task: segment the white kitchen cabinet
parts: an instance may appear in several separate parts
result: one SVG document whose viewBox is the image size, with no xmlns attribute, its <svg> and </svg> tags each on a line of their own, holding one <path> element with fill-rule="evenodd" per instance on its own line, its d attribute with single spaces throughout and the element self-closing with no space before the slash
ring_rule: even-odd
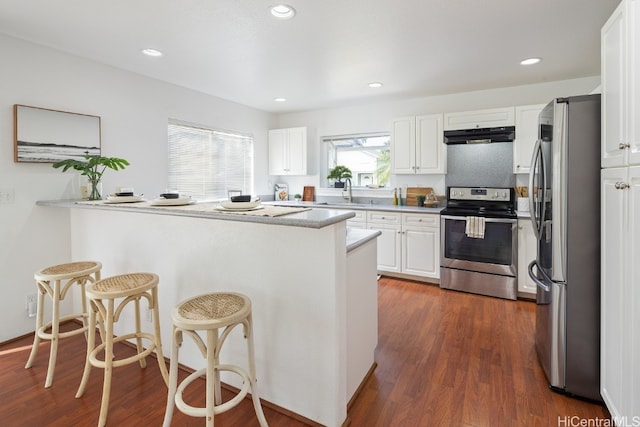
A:
<svg viewBox="0 0 640 427">
<path fill-rule="evenodd" d="M 401 268 L 401 217 L 400 213 L 393 213 L 377 211 L 367 211 L 367 229 L 378 230 L 382 233 L 378 238 L 377 261 L 379 271 L 400 272 Z"/>
<path fill-rule="evenodd" d="M 536 291 L 536 285 L 529 276 L 528 271 L 528 264 L 537 257 L 537 243 L 533 229 L 533 225 L 530 219 L 526 218 L 518 219 L 518 292 L 528 294 L 535 299 Z"/>
<path fill-rule="evenodd" d="M 515 139 L 513 143 L 513 173 L 529 173 L 532 154 L 535 143 L 538 138 L 538 118 L 539 114 L 545 106 L 543 103 L 539 105 L 532 105 L 515 107 L 515 129 L 516 127 Z"/>
<path fill-rule="evenodd" d="M 611 167 L 640 164 L 640 89 L 640 0 L 623 0 L 601 30 L 601 58 L 602 106 L 602 148 L 601 157 L 602 167 Z"/>
<path fill-rule="evenodd" d="M 446 174 L 446 148 L 444 144 L 443 128 L 442 124 L 443 118 L 442 114 L 415 116 L 394 119 L 392 125 L 392 133 L 391 152 L 393 174 Z"/>
<path fill-rule="evenodd" d="M 298 127 L 296 128 L 290 128 L 269 130 L 269 175 L 307 175 L 307 127 Z"/>
<path fill-rule="evenodd" d="M 439 266 L 440 230 L 439 215 L 429 214 L 424 214 L 402 213 L 402 251 L 401 255 L 402 261 L 402 272 L 406 274 L 434 278 L 439 278 L 440 271 Z"/>
<path fill-rule="evenodd" d="M 601 335 L 601 394 L 611 415 L 618 420 L 625 416 L 629 419 L 640 414 L 640 328 L 640 265 L 638 261 L 640 257 L 640 165 L 639 166 L 602 169 L 601 194 Z"/>
<path fill-rule="evenodd" d="M 367 224 L 366 211 L 359 210 L 355 210 L 357 211 L 354 211 L 355 215 L 354 217 L 347 220 L 347 226 L 354 228 L 358 228 L 365 229 L 367 228 Z"/>
<path fill-rule="evenodd" d="M 507 107 L 505 108 L 499 108 L 464 112 L 446 113 L 444 116 L 444 130 L 459 130 L 496 127 L 515 126 L 514 116 L 515 112 L 514 107 Z"/>
<path fill-rule="evenodd" d="M 640 207 L 640 98 L 640 11 L 640 0 L 622 0 L 601 31 L 602 135 L 601 164 L 603 168 L 601 179 L 601 394 L 608 409 L 614 419 L 619 420 L 626 418 L 629 422 L 640 415 L 640 309 Z"/>
</svg>

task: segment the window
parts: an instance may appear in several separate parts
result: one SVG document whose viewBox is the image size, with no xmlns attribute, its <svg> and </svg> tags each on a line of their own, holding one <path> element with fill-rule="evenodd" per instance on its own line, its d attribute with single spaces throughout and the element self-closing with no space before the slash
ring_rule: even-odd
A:
<svg viewBox="0 0 640 427">
<path fill-rule="evenodd" d="M 327 136 L 322 139 L 326 147 L 327 160 L 324 178 L 335 165 L 344 165 L 352 171 L 352 186 L 376 188 L 388 185 L 390 176 L 390 135 L 386 133 L 376 133 L 374 134 L 366 134 L 335 136 Z"/>
<path fill-rule="evenodd" d="M 253 194 L 253 137 L 230 132 L 207 129 L 200 127 L 170 121 L 168 127 L 168 182 L 170 188 L 191 196 L 196 199 L 226 199 L 229 190 L 240 190 L 244 194 Z"/>
</svg>

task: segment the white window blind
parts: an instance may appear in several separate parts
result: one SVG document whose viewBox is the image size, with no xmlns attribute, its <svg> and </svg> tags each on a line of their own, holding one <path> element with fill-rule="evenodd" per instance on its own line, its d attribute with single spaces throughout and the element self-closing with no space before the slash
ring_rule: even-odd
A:
<svg viewBox="0 0 640 427">
<path fill-rule="evenodd" d="M 196 199 L 226 199 L 228 190 L 240 190 L 244 194 L 253 194 L 253 137 L 224 131 L 213 130 L 174 122 L 170 122 L 168 126 L 168 180 L 170 188 L 177 190 L 182 194 L 189 195 Z"/>
</svg>

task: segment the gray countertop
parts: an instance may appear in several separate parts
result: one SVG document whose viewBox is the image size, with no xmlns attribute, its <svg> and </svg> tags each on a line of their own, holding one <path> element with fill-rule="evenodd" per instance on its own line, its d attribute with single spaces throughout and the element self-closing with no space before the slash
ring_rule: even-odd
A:
<svg viewBox="0 0 640 427">
<path fill-rule="evenodd" d="M 92 202 L 72 200 L 50 200 L 48 201 L 37 201 L 36 205 L 49 207 L 91 209 L 109 210 L 125 212 L 195 217 L 222 220 L 236 221 L 309 228 L 322 228 L 346 220 L 355 216 L 353 212 L 341 210 L 323 209 L 313 209 L 313 206 L 295 206 L 311 208 L 307 210 L 274 217 L 251 215 L 242 215 L 235 213 L 220 212 L 215 210 L 216 203 L 206 203 L 183 206 L 153 206 L 148 202 L 108 204 L 103 202 Z M 202 206 L 204 210 L 194 210 L 193 206 Z"/>
<path fill-rule="evenodd" d="M 381 234 L 381 230 L 375 230 L 363 229 L 359 228 L 347 227 L 346 238 L 346 251 L 349 252 L 355 249 L 376 238 Z"/>
<path fill-rule="evenodd" d="M 351 203 L 311 202 L 281 201 L 270 201 L 263 203 L 279 206 L 313 207 L 327 209 L 354 210 L 383 211 L 392 212 L 422 213 L 439 214 L 443 207 L 432 208 L 413 206 L 408 206 L 404 205 L 400 206 L 380 204 Z"/>
</svg>

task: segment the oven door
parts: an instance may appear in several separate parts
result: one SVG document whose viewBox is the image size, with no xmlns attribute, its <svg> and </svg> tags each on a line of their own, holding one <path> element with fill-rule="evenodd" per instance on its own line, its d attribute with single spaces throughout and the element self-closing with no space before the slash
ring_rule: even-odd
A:
<svg viewBox="0 0 640 427">
<path fill-rule="evenodd" d="M 485 227 L 484 238 L 471 238 L 466 235 L 466 216 L 441 215 L 441 267 L 509 276 L 516 276 L 517 270 L 517 219 L 511 218 L 485 218 Z"/>
</svg>

